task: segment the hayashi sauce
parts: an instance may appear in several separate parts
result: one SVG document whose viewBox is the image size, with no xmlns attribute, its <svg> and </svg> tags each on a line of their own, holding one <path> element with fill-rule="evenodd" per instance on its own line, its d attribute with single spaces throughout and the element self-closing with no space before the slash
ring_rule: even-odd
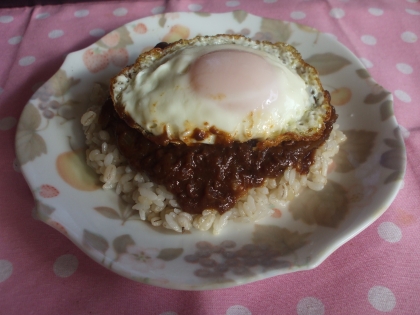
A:
<svg viewBox="0 0 420 315">
<path fill-rule="evenodd" d="M 182 210 L 192 214 L 199 214 L 206 209 L 214 209 L 222 214 L 234 206 L 239 198 L 252 188 L 261 186 L 266 178 L 276 178 L 282 175 L 290 165 L 302 174 L 307 174 L 313 162 L 316 149 L 322 145 L 329 136 L 337 116 L 333 107 L 329 121 L 325 123 L 326 127 L 321 137 L 314 141 L 285 141 L 276 146 L 259 148 L 257 139 L 242 143 L 236 141 L 229 143 L 201 144 L 194 144 L 190 145 L 169 143 L 161 139 L 145 136 L 138 130 L 130 127 L 121 119 L 115 111 L 112 101 L 109 99 L 103 106 L 99 119 L 100 126 L 115 134 L 119 150 L 133 168 L 146 174 L 154 182 L 165 186 L 167 190 L 173 194 Z M 202 137 L 199 131 L 195 131 L 198 138 Z"/>
</svg>

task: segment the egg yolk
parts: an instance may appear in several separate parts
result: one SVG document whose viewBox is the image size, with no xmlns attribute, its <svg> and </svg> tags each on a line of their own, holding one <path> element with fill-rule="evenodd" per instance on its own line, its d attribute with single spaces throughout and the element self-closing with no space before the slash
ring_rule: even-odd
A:
<svg viewBox="0 0 420 315">
<path fill-rule="evenodd" d="M 190 76 L 190 82 L 193 89 L 201 97 L 214 100 L 218 106 L 234 111 L 252 111 L 264 108 L 273 102 L 278 99 L 278 88 L 279 86 L 275 71 L 272 66 L 261 56 L 248 52 L 228 49 L 228 50 L 218 51 L 207 53 L 196 60 L 191 67 Z"/>
</svg>

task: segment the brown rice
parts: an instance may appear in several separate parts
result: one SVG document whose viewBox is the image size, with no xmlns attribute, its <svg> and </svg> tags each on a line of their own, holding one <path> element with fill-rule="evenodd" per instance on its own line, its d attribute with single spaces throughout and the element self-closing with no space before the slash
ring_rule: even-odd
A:
<svg viewBox="0 0 420 315">
<path fill-rule="evenodd" d="M 306 187 L 316 191 L 322 190 L 327 181 L 327 172 L 333 156 L 338 152 L 339 146 L 346 138 L 344 134 L 338 130 L 338 124 L 334 124 L 333 129 L 328 140 L 317 150 L 314 161 L 307 175 L 301 175 L 292 168 L 287 169 L 282 177 L 277 179 L 267 179 L 263 186 L 249 190 L 248 194 L 242 197 L 233 208 L 221 215 L 216 210 L 204 210 L 201 215 L 192 215 L 180 209 L 173 195 L 166 190 L 164 186 L 155 184 L 146 175 L 132 169 L 119 151 L 114 141 L 107 131 L 101 130 L 97 121 L 106 92 L 97 84 L 91 98 L 92 103 L 99 104 L 92 107 L 82 116 L 81 120 L 86 138 L 86 143 L 88 147 L 86 152 L 87 162 L 99 175 L 104 189 L 114 189 L 127 203 L 132 204 L 132 208 L 138 211 L 141 220 L 148 221 L 154 226 L 161 226 L 179 232 L 193 228 L 204 231 L 212 229 L 213 234 L 219 234 L 223 227 L 231 220 L 246 222 L 256 221 L 269 216 L 273 213 L 272 207 L 284 206 L 295 197 Z"/>
</svg>

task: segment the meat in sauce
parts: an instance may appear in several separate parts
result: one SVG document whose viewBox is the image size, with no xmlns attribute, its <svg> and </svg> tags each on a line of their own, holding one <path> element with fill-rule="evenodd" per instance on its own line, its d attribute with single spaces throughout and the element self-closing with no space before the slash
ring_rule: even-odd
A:
<svg viewBox="0 0 420 315">
<path fill-rule="evenodd" d="M 106 129 L 115 134 L 119 150 L 126 158 L 132 167 L 148 175 L 151 180 L 158 184 L 164 185 L 168 191 L 173 194 L 182 210 L 192 214 L 198 214 L 207 209 L 214 209 L 222 214 L 234 206 L 239 198 L 252 188 L 261 186 L 266 178 L 276 178 L 282 175 L 289 166 L 294 167 L 300 174 L 307 174 L 313 162 L 316 149 L 328 139 L 333 125 L 337 118 L 334 109 L 321 138 L 314 141 L 285 141 L 276 146 L 264 148 L 258 148 L 256 139 L 243 143 L 239 142 L 208 144 L 196 144 L 190 145 L 169 143 L 165 145 L 159 144 L 160 141 L 152 141 L 139 131 L 128 126 L 118 115 L 110 98 L 103 106 L 99 119 L 102 128 Z M 199 130 L 194 132 L 198 140 L 202 137 Z"/>
</svg>

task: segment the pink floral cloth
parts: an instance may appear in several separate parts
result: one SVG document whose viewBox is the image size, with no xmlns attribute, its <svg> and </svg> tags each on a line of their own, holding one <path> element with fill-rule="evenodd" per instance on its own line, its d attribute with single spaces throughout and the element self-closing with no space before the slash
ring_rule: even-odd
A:
<svg viewBox="0 0 420 315">
<path fill-rule="evenodd" d="M 0 64 L 0 133 L 2 178 L 0 182 L 0 314 L 154 314 L 158 315 L 211 314 L 245 315 L 254 314 L 295 314 L 302 315 L 341 314 L 420 314 L 420 221 L 418 217 L 420 200 L 420 106 L 420 95 L 418 87 L 420 80 L 420 4 L 418 0 L 381 1 L 377 0 L 309 0 L 304 1 L 260 0 L 222 0 L 205 1 L 173 0 L 167 1 L 143 1 L 107 2 L 31 7 L 0 10 L 1 55 Z M 19 169 L 14 148 L 16 125 L 25 104 L 37 88 L 57 71 L 67 54 L 86 47 L 108 32 L 132 20 L 163 12 L 194 11 L 217 13 L 243 9 L 258 16 L 298 22 L 334 35 L 365 64 L 373 78 L 393 94 L 395 114 L 400 125 L 407 149 L 407 168 L 403 188 L 387 211 L 371 226 L 340 248 L 316 269 L 281 276 L 229 289 L 200 292 L 187 292 L 158 288 L 128 280 L 109 271 L 89 258 L 65 237 L 41 222 L 30 218 L 35 205 L 30 191 Z"/>
</svg>

